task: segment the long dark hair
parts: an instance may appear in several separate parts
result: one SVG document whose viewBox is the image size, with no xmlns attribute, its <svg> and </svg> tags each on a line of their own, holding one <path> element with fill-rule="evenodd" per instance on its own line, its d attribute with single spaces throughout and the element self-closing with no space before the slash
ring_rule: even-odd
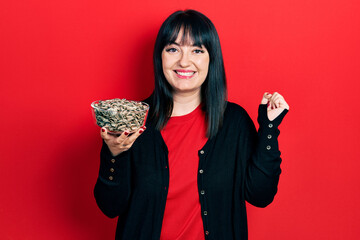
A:
<svg viewBox="0 0 360 240">
<path fill-rule="evenodd" d="M 207 134 L 209 138 L 215 136 L 222 124 L 223 116 L 225 110 L 227 97 L 226 79 L 220 42 L 217 32 L 213 23 L 206 16 L 199 12 L 194 10 L 188 10 L 184 11 L 177 11 L 170 15 L 161 26 L 156 39 L 153 56 L 155 80 L 155 87 L 151 99 L 152 103 L 150 117 L 155 124 L 156 129 L 161 130 L 166 124 L 172 114 L 173 106 L 172 88 L 164 76 L 162 65 L 162 52 L 164 47 L 176 40 L 180 30 L 183 29 L 183 38 L 188 35 L 196 46 L 203 46 L 207 49 L 210 58 L 208 74 L 201 88 L 201 100 L 206 119 L 208 125 Z"/>
</svg>

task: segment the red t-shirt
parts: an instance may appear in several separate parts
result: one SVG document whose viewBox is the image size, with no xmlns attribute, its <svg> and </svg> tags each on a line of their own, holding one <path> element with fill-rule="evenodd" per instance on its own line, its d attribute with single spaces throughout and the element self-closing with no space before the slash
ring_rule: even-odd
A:
<svg viewBox="0 0 360 240">
<path fill-rule="evenodd" d="M 169 170 L 170 180 L 161 234 L 160 240 L 198 240 L 205 239 L 197 184 L 197 176 L 199 159 L 198 152 L 205 144 L 207 140 L 206 133 L 207 127 L 204 114 L 199 106 L 189 114 L 182 116 L 171 117 L 166 126 L 161 132 L 163 138 L 167 146 L 169 153 L 168 157 L 169 161 Z"/>
</svg>

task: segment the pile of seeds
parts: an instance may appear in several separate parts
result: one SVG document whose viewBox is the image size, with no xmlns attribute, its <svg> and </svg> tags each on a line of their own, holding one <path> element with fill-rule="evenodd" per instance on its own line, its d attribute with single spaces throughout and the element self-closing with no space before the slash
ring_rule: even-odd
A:
<svg viewBox="0 0 360 240">
<path fill-rule="evenodd" d="M 110 131 L 121 131 L 128 130 L 132 131 L 136 130 L 145 124 L 146 117 L 149 107 L 146 103 L 134 101 L 130 101 L 125 99 L 113 99 L 109 100 L 101 100 L 91 103 L 95 114 L 96 124 L 101 127 L 106 127 Z"/>
</svg>

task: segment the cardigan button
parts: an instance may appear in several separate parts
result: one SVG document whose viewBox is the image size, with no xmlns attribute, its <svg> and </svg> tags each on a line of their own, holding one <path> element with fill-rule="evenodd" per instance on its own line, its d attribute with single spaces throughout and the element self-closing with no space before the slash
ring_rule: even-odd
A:
<svg viewBox="0 0 360 240">
<path fill-rule="evenodd" d="M 200 169 L 199 172 L 201 174 L 204 172 L 203 169 Z"/>
<path fill-rule="evenodd" d="M 113 180 L 113 176 L 109 176 L 109 180 L 112 181 Z"/>
<path fill-rule="evenodd" d="M 268 126 L 270 128 L 274 127 L 272 126 L 274 125 L 270 123 Z"/>
<path fill-rule="evenodd" d="M 209 235 L 209 231 L 205 231 L 205 235 Z"/>
<path fill-rule="evenodd" d="M 273 138 L 271 137 L 273 136 L 269 134 L 267 137 L 269 139 Z"/>
<path fill-rule="evenodd" d="M 269 145 L 265 148 L 268 150 L 272 149 L 271 148 L 271 146 Z"/>
<path fill-rule="evenodd" d="M 206 216 L 208 214 L 207 211 L 205 211 L 202 213 Z"/>
<path fill-rule="evenodd" d="M 110 168 L 110 172 L 114 173 L 113 172 L 116 170 L 114 168 Z"/>
<path fill-rule="evenodd" d="M 111 159 L 111 163 L 115 163 L 115 159 Z"/>
<path fill-rule="evenodd" d="M 203 155 L 205 153 L 204 150 L 201 150 L 200 153 L 201 154 Z"/>
<path fill-rule="evenodd" d="M 206 191 L 202 190 L 200 191 L 201 195 L 204 195 L 206 193 L 204 192 Z"/>
</svg>

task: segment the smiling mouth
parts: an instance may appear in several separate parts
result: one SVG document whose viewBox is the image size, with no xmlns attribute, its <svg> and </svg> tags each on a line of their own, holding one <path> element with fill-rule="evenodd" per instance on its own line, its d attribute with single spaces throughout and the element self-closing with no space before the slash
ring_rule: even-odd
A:
<svg viewBox="0 0 360 240">
<path fill-rule="evenodd" d="M 188 77 L 189 77 L 195 74 L 195 72 L 193 71 L 178 71 L 174 70 L 175 73 L 181 76 Z"/>
</svg>

